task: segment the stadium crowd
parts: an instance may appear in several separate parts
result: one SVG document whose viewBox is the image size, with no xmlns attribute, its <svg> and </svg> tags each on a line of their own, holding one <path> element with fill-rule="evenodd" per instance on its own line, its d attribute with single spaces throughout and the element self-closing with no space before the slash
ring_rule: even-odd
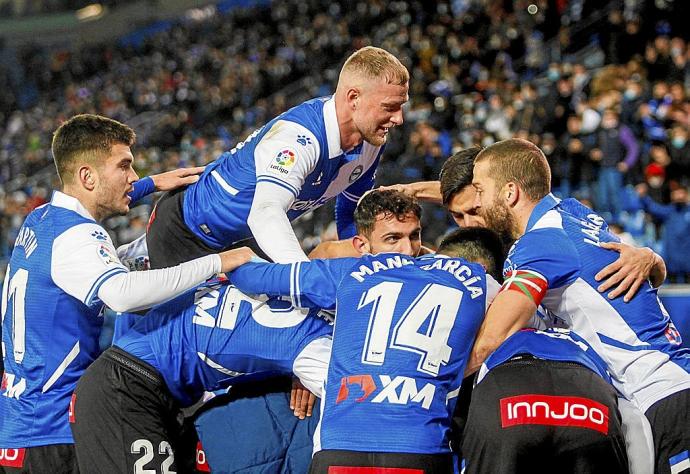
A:
<svg viewBox="0 0 690 474">
<path fill-rule="evenodd" d="M 553 472 L 678 473 L 690 468 L 690 354 L 656 292 L 666 278 L 684 282 L 690 218 L 688 149 L 690 49 L 684 38 L 671 35 L 679 23 L 673 2 L 626 2 L 598 10 L 589 1 L 365 2 L 358 3 L 284 2 L 186 20 L 156 33 L 135 30 L 116 46 L 95 46 L 77 51 L 2 50 L 3 58 L 19 67 L 3 69 L 0 175 L 3 187 L 3 244 L 12 249 L 2 290 L 3 352 L 0 440 L 0 472 L 158 472 L 203 470 L 202 453 L 216 472 L 294 472 L 329 473 L 387 471 L 438 473 Z M 284 418 L 309 416 L 319 410 L 317 432 L 289 429 Z M 105 312 L 118 312 L 112 346 L 100 348 Z M 617 241 L 616 225 L 622 238 L 659 247 L 665 256 Z M 281 415 L 269 403 L 278 392 Z M 461 228 L 449 233 L 450 216 Z M 241 432 L 245 449 L 231 438 Z M 153 192 L 163 192 L 152 211 Z M 430 205 L 424 214 L 417 199 Z"/>
<path fill-rule="evenodd" d="M 670 263 L 670 278 L 682 281 L 690 266 L 679 257 L 690 249 L 663 244 L 688 233 L 687 190 L 690 174 L 689 109 L 690 49 L 668 10 L 649 13 L 643 2 L 626 2 L 623 9 L 613 8 L 595 24 L 604 33 L 576 35 L 578 21 L 600 14 L 590 2 L 539 3 L 536 15 L 527 14 L 526 2 L 362 2 L 353 5 L 343 2 L 293 1 L 246 9 L 200 21 L 183 21 L 138 43 L 88 46 L 75 51 L 28 48 L 18 53 L 0 48 L 3 63 L 16 65 L 0 69 L 0 182 L 2 186 L 0 259 L 6 259 L 25 214 L 46 200 L 57 182 L 51 167 L 50 134 L 66 118 L 80 112 L 100 113 L 129 123 L 137 130 L 136 167 L 141 176 L 181 166 L 206 164 L 269 118 L 311 96 L 330 94 L 341 59 L 353 48 L 376 43 L 400 57 L 412 73 L 405 125 L 394 130 L 377 177 L 380 185 L 436 178 L 443 160 L 458 149 L 515 136 L 527 138 L 543 148 L 553 168 L 556 192 L 586 200 L 636 242 L 656 248 Z M 331 208 L 325 208 L 296 226 L 307 245 L 332 237 Z M 127 217 L 108 222 L 117 243 L 125 243 L 143 232 L 148 206 Z M 432 243 L 448 229 L 448 220 L 440 209 L 429 209 L 424 237 Z"/>
</svg>

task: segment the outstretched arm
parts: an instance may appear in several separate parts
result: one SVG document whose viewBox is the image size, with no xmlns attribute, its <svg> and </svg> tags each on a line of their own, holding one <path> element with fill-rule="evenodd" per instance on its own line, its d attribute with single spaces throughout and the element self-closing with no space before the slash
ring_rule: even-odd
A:
<svg viewBox="0 0 690 474">
<path fill-rule="evenodd" d="M 147 195 L 157 191 L 168 191 L 197 182 L 200 174 L 204 171 L 205 167 L 190 167 L 177 169 L 143 178 L 137 181 L 133 185 L 134 189 L 129 195 L 131 199 L 130 206 Z"/>
</svg>

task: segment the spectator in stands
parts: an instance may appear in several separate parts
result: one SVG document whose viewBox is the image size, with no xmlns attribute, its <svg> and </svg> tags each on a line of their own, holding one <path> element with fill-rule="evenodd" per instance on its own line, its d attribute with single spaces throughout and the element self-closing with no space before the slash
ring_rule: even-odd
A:
<svg viewBox="0 0 690 474">
<path fill-rule="evenodd" d="M 669 281 L 673 283 L 680 282 L 690 283 L 690 261 L 688 257 L 690 250 L 690 203 L 687 187 L 681 187 L 671 192 L 671 203 L 667 205 L 660 204 L 648 196 L 648 188 L 644 183 L 636 187 L 641 199 L 645 210 L 664 224 L 663 243 L 663 256 L 666 262 Z"/>
<path fill-rule="evenodd" d="M 618 112 L 611 108 L 604 111 L 601 123 L 601 127 L 596 136 L 596 147 L 590 153 L 590 157 L 595 161 L 599 162 L 600 166 L 597 186 L 598 190 L 598 210 L 617 220 L 622 210 L 620 194 L 624 181 L 624 176 L 637 161 L 639 154 L 639 146 L 633 134 L 627 126 L 620 124 Z"/>
</svg>

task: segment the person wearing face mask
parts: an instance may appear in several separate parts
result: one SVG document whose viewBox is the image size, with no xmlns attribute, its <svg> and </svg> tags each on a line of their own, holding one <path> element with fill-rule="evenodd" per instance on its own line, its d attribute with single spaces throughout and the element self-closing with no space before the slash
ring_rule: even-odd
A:
<svg viewBox="0 0 690 474">
<path fill-rule="evenodd" d="M 639 145 L 631 131 L 627 126 L 620 124 L 618 112 L 613 109 L 606 109 L 603 114 L 600 129 L 597 133 L 597 146 L 589 153 L 592 159 L 600 163 L 598 182 L 597 208 L 603 213 L 617 220 L 622 209 L 621 205 L 620 192 L 623 185 L 624 176 L 637 161 L 639 154 Z"/>
<path fill-rule="evenodd" d="M 688 131 L 683 125 L 674 125 L 671 130 L 670 135 L 670 143 L 669 152 L 671 161 L 667 169 L 668 175 L 680 181 L 685 184 L 689 184 L 690 178 L 690 143 L 688 140 Z"/>
<path fill-rule="evenodd" d="M 671 192 L 671 203 L 667 205 L 660 204 L 649 196 L 647 184 L 639 184 L 636 189 L 641 198 L 643 208 L 655 218 L 664 224 L 664 230 L 662 240 L 664 247 L 664 258 L 667 264 L 668 277 L 670 282 L 690 282 L 690 261 L 687 257 L 690 253 L 690 241 L 687 237 L 690 233 L 690 201 L 687 187 L 682 186 Z"/>
</svg>

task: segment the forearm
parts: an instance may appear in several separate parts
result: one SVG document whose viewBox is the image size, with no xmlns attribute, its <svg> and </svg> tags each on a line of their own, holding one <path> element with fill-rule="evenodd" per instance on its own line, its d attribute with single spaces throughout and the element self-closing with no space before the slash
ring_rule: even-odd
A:
<svg viewBox="0 0 690 474">
<path fill-rule="evenodd" d="M 442 198 L 440 186 L 440 181 L 426 181 L 422 182 L 411 183 L 410 185 L 413 190 L 413 196 L 419 200 L 438 204 L 442 204 Z"/>
<path fill-rule="evenodd" d="M 247 221 L 249 227 L 257 243 L 270 259 L 277 263 L 289 263 L 297 261 L 308 261 L 307 257 L 300 245 L 284 210 L 277 204 L 267 203 L 252 208 Z"/>
<path fill-rule="evenodd" d="M 665 280 L 667 276 L 667 271 L 666 267 L 665 262 L 661 256 L 653 252 L 654 256 L 654 264 L 651 270 L 650 277 L 649 276 L 650 282 L 654 288 L 658 288 L 662 285 Z"/>
<path fill-rule="evenodd" d="M 117 274 L 104 282 L 98 291 L 98 297 L 102 302 L 115 311 L 120 312 L 130 312 L 148 308 L 171 299 L 203 282 L 217 273 L 221 270 L 221 260 L 218 255 L 213 254 L 186 262 L 177 266 L 156 270 L 141 271 Z"/>
<path fill-rule="evenodd" d="M 130 203 L 130 207 L 136 203 L 139 200 L 155 191 L 155 187 L 154 180 L 150 177 L 145 177 L 133 183 L 133 191 L 128 195 L 131 199 Z"/>
</svg>

